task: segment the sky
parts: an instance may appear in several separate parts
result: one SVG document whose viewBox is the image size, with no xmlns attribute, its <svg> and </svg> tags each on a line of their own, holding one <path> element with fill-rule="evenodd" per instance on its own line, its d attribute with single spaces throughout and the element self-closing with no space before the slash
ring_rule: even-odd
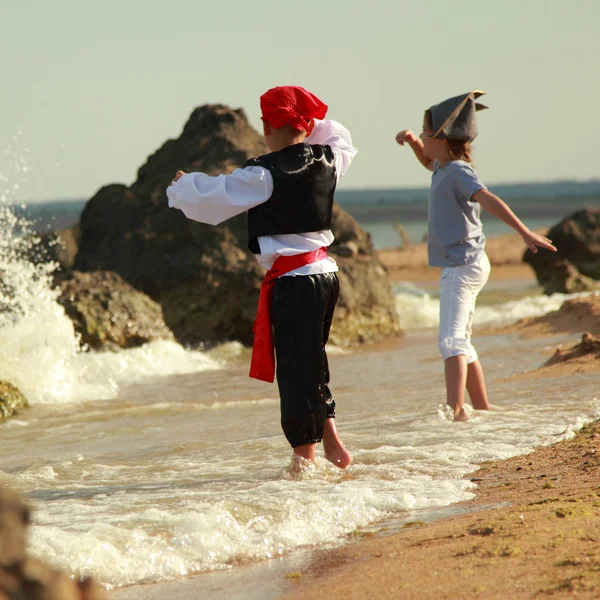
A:
<svg viewBox="0 0 600 600">
<path fill-rule="evenodd" d="M 599 106 L 600 4 L 598 0 L 339 0 L 267 0 L 212 2 L 200 0 L 105 0 L 91 3 L 80 0 L 4 0 L 0 28 L 2 91 L 0 95 L 0 195 L 25 202 L 67 198 L 90 198 L 103 184 L 134 182 L 139 165 L 168 139 L 178 137 L 193 108 L 210 102 L 243 108 L 253 126 L 260 128 L 259 94 L 276 85 L 303 85 L 330 105 L 328 116 L 346 125 L 359 152 L 339 188 L 352 189 L 428 186 L 430 174 L 417 164 L 409 149 L 396 145 L 394 135 L 406 127 L 419 133 L 424 109 L 446 98 L 476 89 L 484 90 L 489 110 L 479 114 L 479 135 L 474 145 L 475 166 L 485 183 L 500 183 L 574 179 L 585 180 L 600 178 L 596 145 L 600 134 Z"/>
</svg>

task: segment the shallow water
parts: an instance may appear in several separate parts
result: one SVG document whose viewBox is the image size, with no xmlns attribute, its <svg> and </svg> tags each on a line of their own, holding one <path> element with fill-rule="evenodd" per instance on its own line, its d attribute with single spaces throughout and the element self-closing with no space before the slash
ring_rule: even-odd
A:
<svg viewBox="0 0 600 600">
<path fill-rule="evenodd" d="M 158 377 L 145 376 L 142 382 L 120 385 L 113 399 L 64 404 L 39 404 L 18 419 L 6 422 L 1 429 L 3 452 L 2 470 L 13 484 L 26 493 L 36 508 L 30 543 L 32 553 L 70 572 L 92 574 L 109 587 L 162 580 L 243 562 L 279 556 L 298 548 L 337 542 L 354 530 L 393 517 L 408 517 L 414 511 L 445 506 L 472 497 L 474 485 L 461 477 L 477 468 L 480 461 L 509 457 L 567 437 L 586 422 L 600 415 L 597 375 L 578 375 L 576 387 L 571 378 L 513 384 L 502 380 L 510 374 L 536 367 L 542 360 L 540 352 L 558 340 L 530 342 L 508 337 L 480 338 L 478 346 L 488 376 L 493 412 L 476 414 L 468 424 L 453 424 L 445 413 L 442 369 L 432 333 L 410 335 L 396 346 L 331 357 L 333 387 L 338 403 L 338 426 L 347 446 L 354 452 L 355 464 L 344 473 L 323 460 L 298 478 L 289 472 L 290 451 L 279 428 L 276 387 L 248 379 L 244 352 L 228 352 L 229 366 L 209 365 L 209 370 Z"/>
<path fill-rule="evenodd" d="M 186 350 L 172 342 L 152 343 L 138 349 L 111 353 L 84 353 L 50 286 L 50 267 L 30 264 L 20 225 L 9 212 L 0 210 L 0 270 L 4 276 L 0 295 L 0 378 L 18 386 L 32 403 L 32 409 L 0 425 L 1 452 L 0 475 L 27 495 L 35 509 L 30 538 L 31 553 L 71 573 L 95 576 L 109 588 L 169 579 L 287 555 L 293 551 L 341 543 L 349 533 L 390 519 L 401 520 L 472 497 L 474 485 L 463 477 L 485 460 L 509 457 L 572 435 L 585 422 L 599 416 L 598 375 L 522 383 L 504 381 L 510 374 L 537 367 L 543 360 L 541 352 L 560 340 L 524 341 L 510 337 L 480 338 L 476 344 L 487 372 L 494 412 L 474 415 L 468 424 L 453 424 L 444 408 L 444 383 L 434 335 L 438 309 L 436 295 L 407 284 L 397 289 L 397 305 L 407 336 L 400 342 L 353 353 L 331 352 L 332 387 L 338 403 L 338 427 L 356 462 L 344 473 L 323 460 L 297 477 L 288 470 L 291 452 L 280 430 L 277 389 L 247 378 L 249 352 L 237 344 L 227 344 L 208 352 Z M 479 321 L 507 321 L 559 308 L 566 296 L 522 298 L 498 297 L 477 311 Z"/>
</svg>

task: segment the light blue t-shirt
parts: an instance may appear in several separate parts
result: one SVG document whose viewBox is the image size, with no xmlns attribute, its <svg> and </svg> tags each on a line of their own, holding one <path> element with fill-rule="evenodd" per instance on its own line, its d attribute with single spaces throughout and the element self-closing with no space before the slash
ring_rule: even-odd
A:
<svg viewBox="0 0 600 600">
<path fill-rule="evenodd" d="M 428 219 L 428 264 L 433 267 L 448 267 L 472 264 L 478 261 L 484 253 L 485 241 L 480 216 L 481 206 L 471 198 L 474 194 L 485 187 L 470 164 L 460 160 L 451 162 L 440 169 L 435 161 L 429 198 Z"/>
</svg>

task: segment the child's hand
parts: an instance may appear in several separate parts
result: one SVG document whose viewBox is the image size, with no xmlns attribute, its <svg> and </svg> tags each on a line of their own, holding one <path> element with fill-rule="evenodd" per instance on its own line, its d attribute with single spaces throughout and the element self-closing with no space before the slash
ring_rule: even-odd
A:
<svg viewBox="0 0 600 600">
<path fill-rule="evenodd" d="M 395 139 L 397 143 L 403 146 L 407 143 L 411 144 L 417 141 L 417 137 L 412 131 L 407 129 L 400 132 L 396 135 Z"/>
<path fill-rule="evenodd" d="M 178 170 L 176 173 L 176 174 L 172 181 L 175 182 L 179 180 L 184 174 L 185 176 L 185 172 Z"/>
<path fill-rule="evenodd" d="M 553 252 L 557 252 L 557 248 L 552 244 L 551 240 L 545 237 L 535 233 L 527 229 L 525 232 L 521 234 L 524 241 L 529 248 L 533 253 L 537 253 L 537 247 L 541 247 Z"/>
</svg>

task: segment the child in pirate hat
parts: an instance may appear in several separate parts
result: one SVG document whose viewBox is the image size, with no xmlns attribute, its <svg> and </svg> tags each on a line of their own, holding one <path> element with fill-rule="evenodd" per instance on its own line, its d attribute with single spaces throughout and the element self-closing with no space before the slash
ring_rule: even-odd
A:
<svg viewBox="0 0 600 600">
<path fill-rule="evenodd" d="M 490 263 L 485 252 L 485 238 L 480 217 L 481 207 L 513 228 L 534 253 L 540 247 L 556 251 L 550 240 L 529 230 L 505 203 L 486 188 L 471 165 L 471 142 L 478 136 L 476 112 L 487 107 L 475 101 L 485 92 L 475 91 L 452 97 L 425 110 L 423 130 L 419 138 L 411 130 L 404 130 L 397 134 L 396 141 L 403 146 L 408 143 L 421 165 L 433 172 L 429 199 L 428 220 L 428 262 L 430 267 L 441 267 L 440 300 L 439 350 L 444 360 L 447 400 L 456 421 L 465 421 L 464 398 L 466 387 L 474 409 L 489 410 L 483 370 L 471 341 L 471 334 L 476 298 L 490 276 Z"/>
<path fill-rule="evenodd" d="M 348 130 L 335 121 L 325 119 L 328 108 L 319 98 L 299 86 L 281 86 L 270 89 L 260 97 L 264 137 L 271 152 L 250 161 L 230 174 L 210 177 L 202 173 L 177 173 L 167 192 L 170 207 L 179 209 L 190 219 L 215 225 L 247 210 L 249 249 L 267 272 L 261 288 L 255 325 L 250 377 L 273 383 L 275 372 L 275 355 L 277 360 L 276 372 L 281 401 L 281 421 L 284 434 L 293 448 L 295 467 L 300 467 L 302 459 L 315 460 L 316 443 L 323 441 L 325 457 L 336 466 L 344 469 L 351 464 L 352 458 L 337 434 L 335 423 L 335 403 L 329 387 L 329 370 L 325 347 L 339 293 L 338 268 L 334 259 L 327 254 L 327 248 L 335 238 L 330 230 L 334 192 L 338 179 L 344 175 L 356 152 Z"/>
</svg>

